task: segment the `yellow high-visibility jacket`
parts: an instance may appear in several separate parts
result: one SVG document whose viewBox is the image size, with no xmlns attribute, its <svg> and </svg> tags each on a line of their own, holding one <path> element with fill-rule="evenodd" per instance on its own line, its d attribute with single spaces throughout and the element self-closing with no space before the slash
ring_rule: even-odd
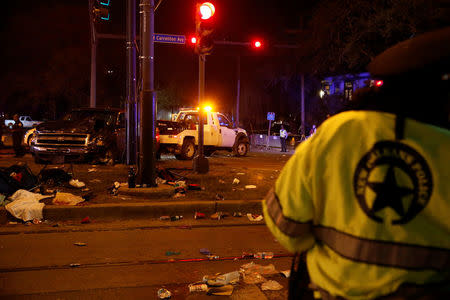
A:
<svg viewBox="0 0 450 300">
<path fill-rule="evenodd" d="M 284 167 L 274 187 L 262 203 L 267 226 L 282 245 L 292 252 L 307 251 L 307 266 L 312 283 L 333 295 L 351 299 L 371 299 L 395 292 L 402 283 L 425 284 L 450 280 L 450 130 L 409 119 L 405 119 L 402 139 L 396 139 L 396 115 L 372 111 L 349 111 L 337 115 L 325 121 L 311 138 L 299 145 L 295 153 Z"/>
</svg>

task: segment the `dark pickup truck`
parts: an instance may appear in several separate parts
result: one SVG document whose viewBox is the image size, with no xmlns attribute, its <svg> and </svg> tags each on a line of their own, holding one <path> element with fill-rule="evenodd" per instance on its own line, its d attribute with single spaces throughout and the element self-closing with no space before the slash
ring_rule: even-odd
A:
<svg viewBox="0 0 450 300">
<path fill-rule="evenodd" d="M 115 161 L 122 159 L 125 149 L 125 116 L 122 110 L 109 108 L 83 108 L 74 110 L 65 116 L 62 120 L 45 122 L 37 126 L 36 130 L 31 138 L 30 147 L 30 151 L 35 159 L 36 163 L 52 162 L 59 163 L 66 161 L 72 161 L 97 160 L 106 164 L 114 164 Z"/>
</svg>

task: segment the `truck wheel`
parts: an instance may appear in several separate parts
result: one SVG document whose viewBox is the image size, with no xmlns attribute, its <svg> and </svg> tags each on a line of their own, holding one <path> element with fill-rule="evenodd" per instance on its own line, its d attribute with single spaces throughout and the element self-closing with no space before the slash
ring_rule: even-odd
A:
<svg viewBox="0 0 450 300">
<path fill-rule="evenodd" d="M 239 157 L 242 156 L 246 156 L 246 155 L 248 151 L 249 145 L 247 141 L 240 139 L 234 147 L 233 149 L 233 153 L 234 155 Z"/>
<path fill-rule="evenodd" d="M 176 158 L 182 160 L 189 160 L 193 159 L 194 156 L 196 151 L 194 141 L 190 139 L 185 139 L 181 148 L 181 153 L 178 155 L 176 155 Z"/>
</svg>

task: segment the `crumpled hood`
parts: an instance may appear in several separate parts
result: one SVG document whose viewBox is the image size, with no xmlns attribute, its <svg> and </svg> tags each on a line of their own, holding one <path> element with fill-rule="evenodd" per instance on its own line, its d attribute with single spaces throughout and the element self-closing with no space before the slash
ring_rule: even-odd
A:
<svg viewBox="0 0 450 300">
<path fill-rule="evenodd" d="M 85 120 L 69 121 L 64 120 L 52 121 L 44 122 L 37 126 L 36 130 L 39 132 L 49 132 L 47 131 L 56 132 L 79 133 L 88 133 L 94 131 L 94 122 L 86 119 Z"/>
</svg>

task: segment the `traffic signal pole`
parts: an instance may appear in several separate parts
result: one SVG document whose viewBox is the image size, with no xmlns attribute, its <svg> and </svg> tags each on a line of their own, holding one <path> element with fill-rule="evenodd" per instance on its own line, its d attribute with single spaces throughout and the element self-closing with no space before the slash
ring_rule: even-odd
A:
<svg viewBox="0 0 450 300">
<path fill-rule="evenodd" d="M 141 0 L 140 4 L 141 24 L 141 56 L 139 56 L 141 67 L 142 88 L 140 94 L 140 124 L 139 128 L 140 132 L 139 136 L 140 140 L 138 174 L 138 182 L 143 186 L 152 187 L 156 187 L 156 164 L 155 141 L 156 132 L 155 128 L 156 112 L 156 106 L 154 86 L 154 43 L 153 39 L 154 31 L 154 0 Z"/>
<path fill-rule="evenodd" d="M 205 174 L 209 172 L 209 163 L 208 159 L 204 155 L 204 120 L 206 116 L 207 118 L 206 112 L 203 107 L 204 102 L 205 86 L 205 71 L 206 55 L 202 54 L 199 54 L 199 118 L 198 141 L 198 152 L 196 156 L 193 161 L 193 170 L 197 173 L 201 174 Z"/>
</svg>

